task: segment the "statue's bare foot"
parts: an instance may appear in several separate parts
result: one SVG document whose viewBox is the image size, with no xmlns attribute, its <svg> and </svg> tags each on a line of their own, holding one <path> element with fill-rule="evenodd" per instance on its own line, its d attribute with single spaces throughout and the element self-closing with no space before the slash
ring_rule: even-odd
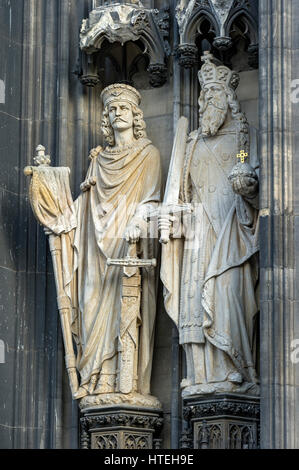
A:
<svg viewBox="0 0 299 470">
<path fill-rule="evenodd" d="M 88 394 L 87 390 L 83 387 L 80 387 L 78 390 L 73 396 L 74 399 L 78 399 L 82 398 L 87 395 L 88 395 Z"/>
<path fill-rule="evenodd" d="M 259 396 L 260 394 L 260 389 L 259 385 L 255 383 L 243 382 L 243 384 L 239 386 L 236 390 L 237 393 L 241 393 L 250 395 L 255 396 Z"/>
<path fill-rule="evenodd" d="M 241 384 L 243 381 L 242 375 L 238 372 L 233 372 L 229 374 L 228 378 L 229 382 L 235 383 L 237 384 Z"/>
<path fill-rule="evenodd" d="M 188 386 L 185 387 L 182 392 L 182 397 L 186 397 L 191 395 L 210 394 L 215 392 L 215 389 L 214 384 L 210 384 L 206 383 L 204 384 L 195 384 Z"/>
<path fill-rule="evenodd" d="M 191 380 L 187 378 L 185 378 L 181 381 L 180 386 L 182 388 L 183 388 L 191 386 L 192 384 Z"/>
</svg>

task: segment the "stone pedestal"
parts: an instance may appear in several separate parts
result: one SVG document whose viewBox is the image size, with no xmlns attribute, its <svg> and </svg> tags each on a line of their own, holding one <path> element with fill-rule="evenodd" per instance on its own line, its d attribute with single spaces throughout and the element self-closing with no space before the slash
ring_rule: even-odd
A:
<svg viewBox="0 0 299 470">
<path fill-rule="evenodd" d="M 262 0 L 259 3 L 260 29 L 259 118 L 259 132 L 260 136 L 259 153 L 261 160 L 260 186 L 260 265 L 261 355 L 261 447 L 268 449 L 299 449 L 299 369 L 297 361 L 297 341 L 299 337 L 299 183 L 299 134 L 298 130 L 299 108 L 298 101 L 299 53 L 299 32 L 297 20 L 299 13 L 299 2 L 286 2 Z"/>
<path fill-rule="evenodd" d="M 158 435 L 163 423 L 162 411 L 158 410 L 122 405 L 123 406 L 116 405 L 112 406 L 105 406 L 95 409 L 82 410 L 80 422 L 80 441 L 82 449 L 149 449 L 160 448 L 161 443 Z"/>
<path fill-rule="evenodd" d="M 188 425 L 189 431 L 184 431 L 181 441 L 184 447 L 190 447 L 196 449 L 255 449 L 259 447 L 259 421 L 260 411 L 259 398 L 234 394 L 221 394 L 213 396 L 205 395 L 189 397 L 184 399 L 184 417 Z"/>
</svg>

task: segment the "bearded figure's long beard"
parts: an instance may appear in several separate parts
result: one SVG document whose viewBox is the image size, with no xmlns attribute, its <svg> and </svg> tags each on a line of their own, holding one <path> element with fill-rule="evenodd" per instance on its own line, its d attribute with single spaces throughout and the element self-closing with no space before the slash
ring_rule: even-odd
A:
<svg viewBox="0 0 299 470">
<path fill-rule="evenodd" d="M 202 130 L 202 135 L 207 136 L 212 136 L 216 135 L 221 126 L 224 124 L 227 114 L 228 107 L 227 106 L 223 109 L 220 109 L 212 103 L 209 103 L 203 113 L 202 118 L 201 124 Z"/>
</svg>

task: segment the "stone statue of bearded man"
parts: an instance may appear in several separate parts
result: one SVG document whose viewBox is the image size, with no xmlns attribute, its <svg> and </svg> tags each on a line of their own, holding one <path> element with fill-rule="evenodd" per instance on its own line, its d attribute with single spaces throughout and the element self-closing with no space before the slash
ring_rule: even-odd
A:
<svg viewBox="0 0 299 470">
<path fill-rule="evenodd" d="M 70 376 L 74 399 L 81 399 L 81 407 L 105 404 L 127 403 L 158 407 L 160 402 L 150 395 L 150 382 L 153 348 L 155 315 L 156 311 L 155 270 L 143 268 L 141 275 L 141 291 L 140 310 L 134 320 L 138 325 L 138 340 L 135 339 L 138 356 L 131 388 L 126 395 L 120 391 L 118 379 L 119 367 L 119 355 L 124 347 L 121 337 L 122 284 L 123 271 L 119 266 L 107 265 L 107 259 L 124 259 L 128 253 L 128 246 L 138 242 L 138 253 L 140 258 L 155 258 L 157 246 L 155 241 L 148 232 L 147 215 L 158 207 L 160 199 L 160 154 L 147 137 L 142 112 L 139 106 L 142 97 L 135 88 L 124 84 L 113 84 L 102 90 L 103 111 L 102 130 L 108 144 L 105 148 L 98 147 L 90 152 L 91 161 L 85 181 L 81 185 L 82 194 L 73 203 L 68 185 L 58 168 L 41 166 L 34 169 L 35 190 L 32 196 L 37 217 L 46 229 L 46 233 L 60 238 L 61 262 L 62 281 L 60 297 L 69 311 L 64 316 L 64 331 L 69 327 L 77 346 L 75 366 L 79 374 L 79 383 L 76 388 L 76 377 Z M 74 369 L 74 360 L 66 353 L 71 365 L 67 370 Z"/>
<path fill-rule="evenodd" d="M 191 215 L 186 214 L 183 218 L 183 237 L 173 229 L 171 241 L 162 246 L 161 278 L 164 284 L 165 308 L 178 327 L 180 343 L 184 348 L 186 356 L 187 376 L 182 382 L 183 396 L 219 392 L 258 393 L 259 389 L 255 366 L 256 360 L 256 334 L 258 306 L 256 293 L 258 282 L 258 167 L 255 132 L 250 130 L 245 116 L 241 111 L 235 92 L 240 77 L 225 66 L 217 66 L 211 53 L 205 53 L 202 59 L 204 63 L 199 74 L 201 89 L 199 101 L 199 129 L 189 134 L 181 174 L 180 203 L 191 205 Z M 237 155 L 245 155 L 249 154 L 249 162 L 237 162 Z M 170 219 L 163 215 L 160 219 L 160 228 L 170 223 Z"/>
</svg>

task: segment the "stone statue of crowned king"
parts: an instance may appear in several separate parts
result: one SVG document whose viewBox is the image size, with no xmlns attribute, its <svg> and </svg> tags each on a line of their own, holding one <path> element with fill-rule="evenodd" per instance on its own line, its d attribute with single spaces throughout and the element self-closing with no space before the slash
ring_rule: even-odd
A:
<svg viewBox="0 0 299 470">
<path fill-rule="evenodd" d="M 181 220 L 175 212 L 169 217 L 165 208 L 159 222 L 161 231 L 169 229 L 171 235 L 169 241 L 163 239 L 161 277 L 164 287 L 165 308 L 179 329 L 179 340 L 185 351 L 187 370 L 186 377 L 182 382 L 183 396 L 211 393 L 232 392 L 258 394 L 259 390 L 256 368 L 256 344 L 258 304 L 257 299 L 258 275 L 258 165 L 255 130 L 249 128 L 245 115 L 241 112 L 235 91 L 239 82 L 239 76 L 227 67 L 218 64 L 212 54 L 205 52 L 202 58 L 203 64 L 198 76 L 201 87 L 199 102 L 199 128 L 180 139 L 180 146 L 172 154 L 181 164 L 172 165 L 168 177 L 169 181 L 176 172 L 176 180 L 180 182 L 177 201 L 170 201 L 183 207 Z M 166 190 L 165 201 L 169 199 Z M 170 204 L 168 214 L 172 209 Z"/>
<path fill-rule="evenodd" d="M 26 168 L 25 174 L 32 174 L 30 198 L 35 215 L 49 236 L 54 265 L 58 299 L 66 352 L 66 361 L 73 397 L 81 400 L 81 406 L 122 403 L 147 406 L 160 407 L 159 401 L 150 395 L 150 381 L 153 349 L 156 302 L 155 270 L 143 264 L 141 279 L 137 268 L 124 268 L 127 281 L 123 283 L 123 272 L 118 265 L 107 260 L 128 260 L 129 267 L 137 256 L 154 260 L 158 245 L 148 232 L 147 215 L 156 208 L 160 200 L 160 155 L 146 135 L 145 124 L 140 106 L 141 96 L 135 88 L 124 84 L 114 84 L 105 88 L 101 93 L 103 104 L 102 131 L 108 144 L 104 149 L 100 146 L 92 150 L 90 155 L 91 161 L 85 181 L 81 185 L 82 194 L 73 203 L 68 180 L 69 168 L 52 167 L 42 154 L 44 149 L 39 146 L 39 154 L 36 159 L 38 166 Z M 73 339 L 76 345 L 76 352 L 72 347 Z M 130 348 L 130 355 L 125 349 Z"/>
</svg>

